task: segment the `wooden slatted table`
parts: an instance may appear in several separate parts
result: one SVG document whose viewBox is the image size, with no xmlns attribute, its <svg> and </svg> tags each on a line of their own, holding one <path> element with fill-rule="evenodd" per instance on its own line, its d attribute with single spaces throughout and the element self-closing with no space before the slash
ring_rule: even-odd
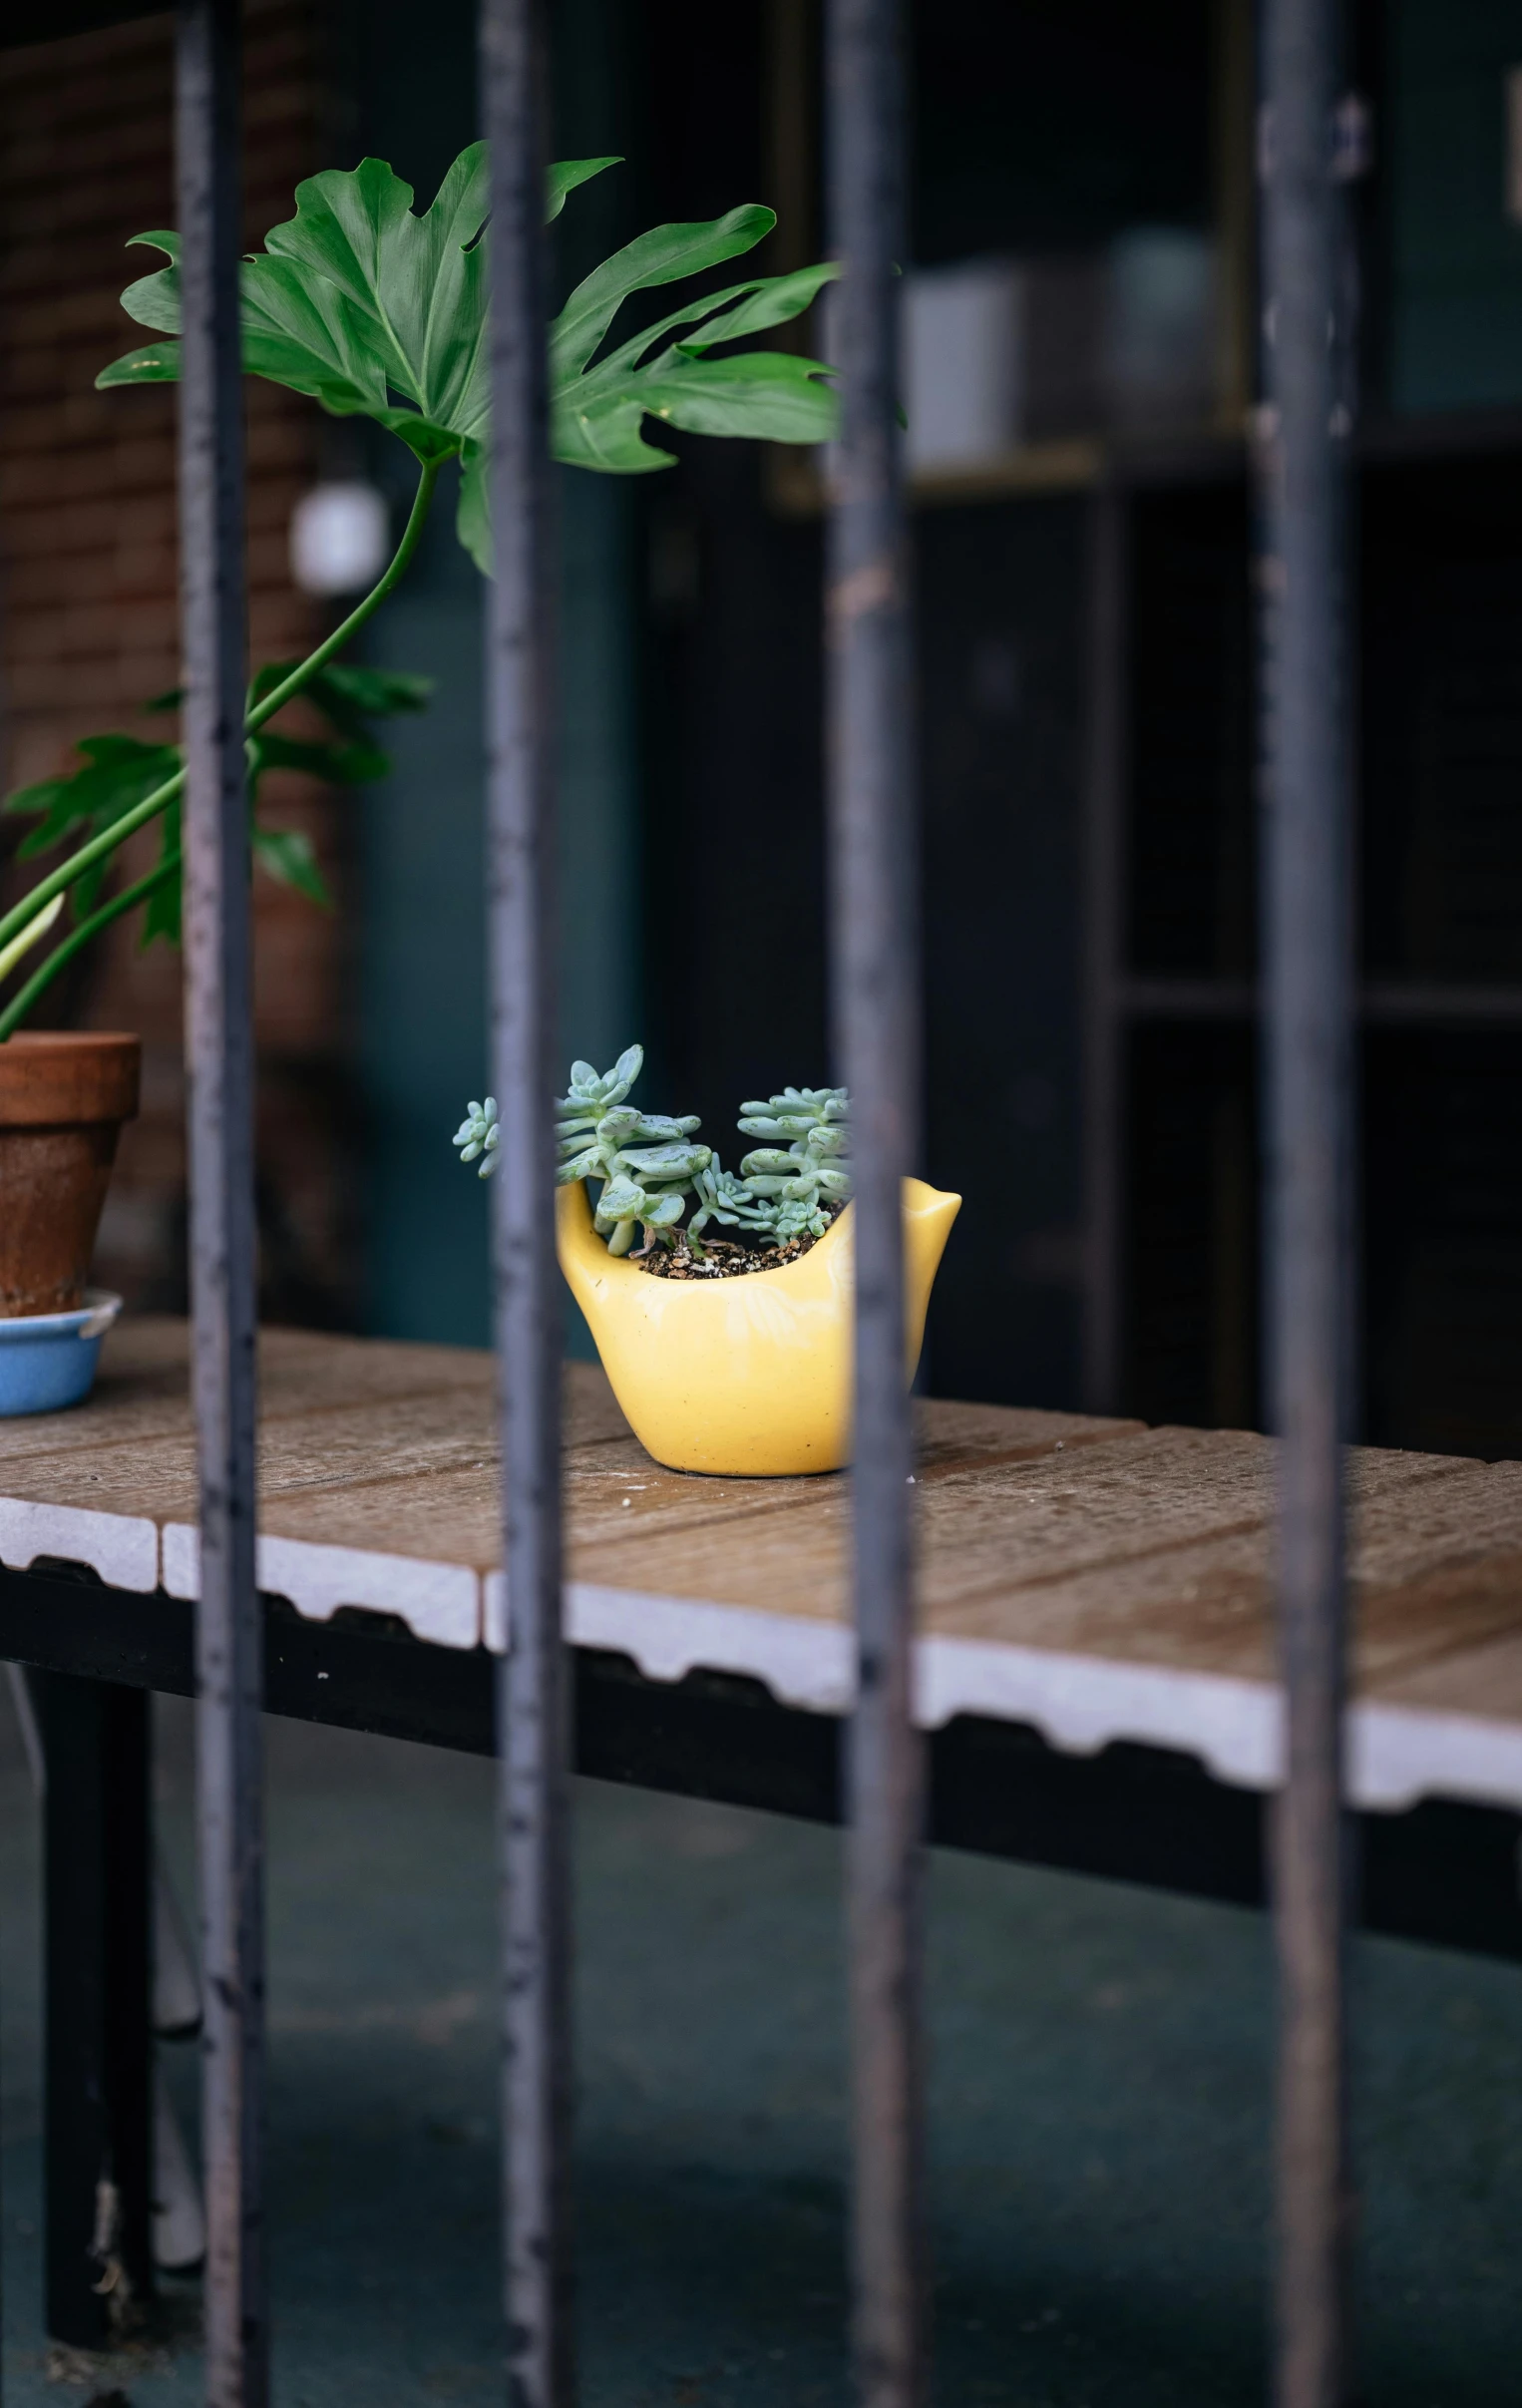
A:
<svg viewBox="0 0 1522 2408">
<path fill-rule="evenodd" d="M 1262 1791 L 1276 1782 L 1280 1746 L 1269 1603 L 1274 1453 L 1254 1433 L 1163 1428 L 1042 1411 L 932 1403 L 921 1405 L 922 1624 L 917 1685 L 919 1719 L 931 1729 L 966 1714 L 1029 1726 L 1062 1750 L 1134 1742 L 1190 1753 L 1222 1780 Z M 345 1610 L 388 1615 L 437 1648 L 498 1647 L 502 1628 L 491 1357 L 459 1350 L 269 1332 L 263 1346 L 259 1584 L 311 1622 Z M 569 1632 L 576 1646 L 618 1653 L 656 1682 L 702 1670 L 757 1680 L 782 1705 L 839 1715 L 853 1682 L 844 1585 L 850 1485 L 844 1477 L 753 1481 L 680 1475 L 655 1466 L 632 1437 L 597 1368 L 569 1366 L 566 1393 Z M 1432 1796 L 1522 1809 L 1522 1466 L 1356 1448 L 1349 1454 L 1356 1651 L 1349 1775 L 1355 1805 L 1390 1810 Z M 115 1592 L 189 1600 L 196 1593 L 195 1495 L 182 1323 L 131 1320 L 109 1340 L 96 1398 L 73 1412 L 0 1425 L 0 1564 L 85 1566 Z"/>
<path fill-rule="evenodd" d="M 930 1736 L 929 1836 L 941 1842 L 1256 1905 L 1267 1896 L 1267 1810 L 1281 1756 L 1269 1602 L 1274 1450 L 1262 1436 L 932 1402 L 920 1407 L 922 1598 L 916 1709 Z M 0 1424 L 0 1656 L 27 1668 L 47 1753 L 47 2323 L 58 2339 L 88 2344 L 104 2334 L 91 2241 L 101 2168 L 113 2168 L 126 2222 L 146 2236 L 149 2195 L 149 1692 L 191 1693 L 197 1553 L 185 1325 L 140 1319 L 112 1334 L 94 1400 L 69 1413 Z M 597 1368 L 566 1372 L 567 1620 L 574 1652 L 575 1750 L 582 1773 L 826 1819 L 839 1816 L 840 1736 L 853 1682 L 845 1580 L 850 1496 L 846 1477 L 757 1481 L 680 1476 L 655 1465 L 631 1436 Z M 491 1357 L 462 1351 L 270 1331 L 262 1340 L 259 1578 L 265 1597 L 265 1696 L 270 1711 L 481 1752 L 493 1747 L 493 1656 L 504 1634 Z M 1522 1467 L 1355 1448 L 1348 1462 L 1356 1639 L 1349 1749 L 1357 1915 L 1365 1926 L 1522 1959 Z"/>
</svg>

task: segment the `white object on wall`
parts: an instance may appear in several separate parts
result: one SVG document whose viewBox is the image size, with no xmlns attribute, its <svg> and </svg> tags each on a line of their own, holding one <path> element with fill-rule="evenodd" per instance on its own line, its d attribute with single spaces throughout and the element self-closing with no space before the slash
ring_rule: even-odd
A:
<svg viewBox="0 0 1522 2408">
<path fill-rule="evenodd" d="M 384 496 L 373 486 L 357 480 L 319 484 L 298 501 L 290 525 L 290 566 L 297 589 L 313 597 L 339 597 L 360 592 L 376 582 L 391 552 L 389 511 Z"/>
<path fill-rule="evenodd" d="M 904 279 L 903 314 L 904 404 L 908 419 L 907 463 L 911 471 L 970 468 L 1008 453 L 1020 441 L 1022 377 L 1022 285 L 1019 267 L 1010 259 L 990 259 L 913 270 Z"/>
</svg>

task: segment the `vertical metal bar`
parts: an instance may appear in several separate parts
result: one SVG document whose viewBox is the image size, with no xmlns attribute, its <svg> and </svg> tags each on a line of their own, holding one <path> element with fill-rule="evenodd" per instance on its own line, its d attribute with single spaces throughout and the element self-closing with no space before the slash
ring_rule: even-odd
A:
<svg viewBox="0 0 1522 2408">
<path fill-rule="evenodd" d="M 1115 1412 L 1120 1389 L 1122 1289 L 1121 1245 L 1124 1168 L 1123 1053 L 1126 1031 L 1120 997 L 1123 964 L 1122 897 L 1128 667 L 1126 599 L 1128 519 L 1126 493 L 1109 475 L 1098 486 L 1090 504 L 1088 562 L 1088 755 L 1086 763 L 1083 974 L 1084 1079 L 1083 1113 L 1085 1278 L 1082 1374 L 1083 1405 L 1090 1412 Z"/>
<path fill-rule="evenodd" d="M 554 1242 L 555 846 L 552 532 L 546 341 L 545 131 L 548 121 L 546 32 L 539 0 L 484 0 L 481 28 L 486 127 L 491 149 L 492 500 L 497 555 L 487 636 L 490 940 L 494 1000 L 492 1055 L 502 1134 L 494 1218 L 509 1646 L 499 1671 L 500 1836 L 504 1962 L 504 2221 L 510 2396 L 515 2408 L 565 2408 L 571 2395 L 568 2172 L 570 2114 L 568 1698 L 561 1621 L 560 1317 Z"/>
<path fill-rule="evenodd" d="M 1341 1812 L 1344 1670 L 1343 1516 L 1340 1460 L 1347 1388 L 1349 1070 L 1349 967 L 1341 461 L 1346 412 L 1336 393 L 1338 196 L 1332 172 L 1336 0 L 1266 0 L 1264 36 L 1263 228 L 1266 343 L 1264 641 L 1265 927 L 1268 1009 L 1268 1333 L 1280 1471 L 1278 1590 L 1287 1739 L 1275 1853 L 1279 1964 L 1277 2400 L 1282 2408 L 1335 2408 L 1345 2383 L 1349 2194 L 1344 2063 L 1345 2017 Z"/>
<path fill-rule="evenodd" d="M 242 403 L 238 311 L 240 220 L 237 0 L 181 0 L 178 16 L 176 128 L 183 286 L 180 478 L 182 636 L 186 691 L 186 923 L 193 1390 L 200 1485 L 200 1598 L 196 1625 L 198 1816 L 204 1973 L 203 2114 L 206 2223 L 206 2397 L 212 2408 L 262 2408 L 267 2396 L 267 2325 L 261 2208 L 263 2005 L 263 1936 L 259 1623 L 254 1581 L 255 1275 L 251 952 L 242 724 L 245 676 Z"/>
<path fill-rule="evenodd" d="M 852 1092 L 856 1239 L 854 1565 L 859 1684 L 849 1759 L 848 1901 L 854 2116 L 853 2244 L 855 2366 L 858 2395 L 867 2408 L 909 2408 L 925 2394 L 921 2188 L 920 1896 L 924 1767 L 910 1699 L 913 1604 L 912 1419 L 906 1389 L 901 1180 L 912 1167 L 920 1051 L 907 552 L 899 441 L 896 281 L 906 239 L 898 0 L 831 0 L 827 22 L 830 240 L 844 266 L 834 336 L 844 413 L 828 532 L 827 604 L 832 961 L 837 1050 Z"/>
</svg>

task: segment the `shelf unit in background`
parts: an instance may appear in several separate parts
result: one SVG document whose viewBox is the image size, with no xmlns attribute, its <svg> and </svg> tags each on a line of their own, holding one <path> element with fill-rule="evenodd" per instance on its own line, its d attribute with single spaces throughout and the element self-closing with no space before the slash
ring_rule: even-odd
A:
<svg viewBox="0 0 1522 2408">
<path fill-rule="evenodd" d="M 1362 1303 L 1358 1336 L 1362 1432 L 1375 1441 L 1499 1455 L 1522 1449 L 1513 1368 L 1522 1339 L 1522 417 L 1479 414 L 1369 429 L 1354 480 L 1359 562 L 1358 857 Z M 1214 451 L 1164 481 L 1115 466 L 1092 500 L 1086 849 L 1084 1402 L 1165 1418 L 1261 1422 L 1257 1279 L 1256 973 L 1249 496 L 1244 467 Z"/>
</svg>

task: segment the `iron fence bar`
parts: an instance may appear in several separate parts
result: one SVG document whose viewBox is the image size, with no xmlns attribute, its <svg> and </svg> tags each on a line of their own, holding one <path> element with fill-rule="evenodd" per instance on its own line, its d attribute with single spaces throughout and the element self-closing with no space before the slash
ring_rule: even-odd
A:
<svg viewBox="0 0 1522 2408">
<path fill-rule="evenodd" d="M 830 240 L 844 267 L 832 337 L 844 400 L 828 530 L 827 608 L 832 971 L 837 1053 L 852 1092 L 856 1243 L 854 1577 L 859 1687 L 849 1749 L 847 1870 L 853 2082 L 853 2259 L 855 2383 L 864 2408 L 912 2408 L 925 2394 L 921 2211 L 920 1862 L 924 1811 L 922 1747 L 910 1713 L 913 1591 L 912 1418 L 906 1390 L 901 1179 L 911 1168 L 918 1099 L 919 1005 L 916 945 L 908 568 L 899 443 L 896 278 L 905 247 L 898 0 L 831 0 L 827 23 Z"/>
<path fill-rule="evenodd" d="M 1123 1083 L 1124 1048 L 1122 900 L 1128 701 L 1126 628 L 1130 539 L 1130 496 L 1112 475 L 1095 487 L 1088 513 L 1087 694 L 1089 723 L 1084 795 L 1083 1083 L 1084 1288 L 1081 1395 L 1089 1412 L 1114 1413 L 1121 1381 L 1122 1315 L 1121 1233 L 1125 1187 Z"/>
<path fill-rule="evenodd" d="M 496 555 L 487 633 L 490 942 L 493 988 L 492 1063 L 501 1121 L 501 1166 L 495 1182 L 494 1253 L 502 1436 L 508 1643 L 498 1682 L 504 2014 L 504 2225 L 510 2397 L 516 2408 L 567 2408 L 572 2392 L 568 2216 L 570 2104 L 569 1712 L 561 1601 L 560 1318 L 554 1236 L 555 856 L 552 504 L 546 345 L 548 280 L 544 232 L 548 50 L 540 0 L 483 0 L 481 35 L 485 120 L 491 155 L 492 497 Z"/>
<path fill-rule="evenodd" d="M 1342 313 L 1338 194 L 1332 170 L 1337 19 L 1335 0 L 1265 0 L 1262 142 L 1266 399 L 1263 505 L 1268 1329 L 1274 1425 L 1280 1438 L 1278 1596 L 1287 1744 L 1274 1853 L 1280 1986 L 1277 2124 L 1278 2292 L 1276 2397 L 1280 2408 L 1334 2408 L 1345 2387 L 1349 2179 L 1346 2134 L 1342 1729 L 1345 1649 L 1340 1445 L 1345 1425 L 1349 1260 L 1350 956 L 1346 873 L 1348 752 L 1344 722 L 1342 454 L 1348 429 L 1332 335 Z"/>
<path fill-rule="evenodd" d="M 197 1791 L 204 1983 L 203 2110 L 207 2242 L 205 2310 L 206 2396 L 212 2408 L 262 2408 L 267 2396 L 267 2322 L 261 2214 L 263 2004 L 262 1810 L 260 1746 L 261 1636 L 254 1582 L 255 1269 L 251 946 L 243 725 L 245 670 L 242 403 L 238 303 L 240 216 L 239 13 L 234 0 L 181 0 L 177 25 L 176 142 L 184 310 L 179 460 L 186 760 L 186 933 L 193 1391 L 200 1486 L 200 1597 L 197 1615 Z"/>
</svg>

